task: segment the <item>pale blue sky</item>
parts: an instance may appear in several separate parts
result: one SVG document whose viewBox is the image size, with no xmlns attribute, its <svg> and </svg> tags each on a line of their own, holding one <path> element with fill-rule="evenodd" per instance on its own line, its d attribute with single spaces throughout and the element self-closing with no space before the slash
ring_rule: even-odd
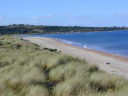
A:
<svg viewBox="0 0 128 96">
<path fill-rule="evenodd" d="M 0 25 L 17 24 L 24 24 L 43 25 L 51 25 L 68 26 L 72 25 L 71 26 L 77 25 L 75 26 L 128 26 L 128 0 L 0 0 Z"/>
</svg>

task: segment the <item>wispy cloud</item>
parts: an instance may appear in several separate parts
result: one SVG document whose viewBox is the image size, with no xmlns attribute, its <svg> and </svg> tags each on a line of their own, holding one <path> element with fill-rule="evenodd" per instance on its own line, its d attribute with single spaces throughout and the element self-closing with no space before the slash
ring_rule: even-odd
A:
<svg viewBox="0 0 128 96">
<path fill-rule="evenodd" d="M 89 15 L 84 15 L 74 16 L 74 18 L 84 19 L 93 18 L 97 16 L 93 14 L 87 14 Z"/>
<path fill-rule="evenodd" d="M 32 17 L 32 19 L 37 20 L 37 19 L 41 19 L 41 17 L 34 17 L 36 16 Z"/>
<path fill-rule="evenodd" d="M 71 25 L 77 25 L 79 23 L 76 21 L 72 21 L 68 23 Z"/>
<path fill-rule="evenodd" d="M 37 16 L 32 17 L 33 21 L 34 20 L 47 19 L 53 17 L 51 16 L 53 15 L 49 14 L 46 16 L 39 17 Z"/>
<path fill-rule="evenodd" d="M 116 14 L 113 16 L 122 17 L 128 17 L 128 12 L 121 12 Z"/>
<path fill-rule="evenodd" d="M 0 15 L 0 20 L 3 19 L 2 15 L 1 17 Z"/>
</svg>

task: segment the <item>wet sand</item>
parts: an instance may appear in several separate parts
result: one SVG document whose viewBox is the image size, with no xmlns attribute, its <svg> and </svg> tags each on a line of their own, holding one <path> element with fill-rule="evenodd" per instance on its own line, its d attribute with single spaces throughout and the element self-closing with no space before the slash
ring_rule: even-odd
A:
<svg viewBox="0 0 128 96">
<path fill-rule="evenodd" d="M 54 40 L 56 39 L 41 37 L 26 37 L 22 39 L 28 40 L 33 43 L 34 43 L 38 44 L 41 48 L 45 48 L 44 47 L 56 49 L 62 52 L 62 54 L 65 54 L 80 58 L 80 59 L 84 59 L 89 62 L 95 64 L 97 64 L 101 70 L 103 70 L 107 72 L 117 74 L 122 76 L 123 77 L 128 78 L 128 58 L 125 58 L 125 57 L 113 54 L 105 53 L 106 52 L 97 51 L 89 49 L 82 48 L 74 46 L 61 42 Z"/>
</svg>

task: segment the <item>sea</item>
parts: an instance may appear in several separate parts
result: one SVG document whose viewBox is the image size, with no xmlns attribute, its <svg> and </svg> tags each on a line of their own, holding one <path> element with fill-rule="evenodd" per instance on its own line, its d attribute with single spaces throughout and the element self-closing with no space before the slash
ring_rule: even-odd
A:
<svg viewBox="0 0 128 96">
<path fill-rule="evenodd" d="M 105 31 L 101 32 L 87 32 L 71 33 L 67 33 L 57 34 L 53 34 L 37 35 L 32 35 L 28 37 L 46 37 L 53 38 L 59 41 L 72 45 L 84 48 L 86 48 L 99 51 L 115 54 L 125 56 L 123 57 L 128 57 L 128 31 Z M 23 37 L 27 37 L 29 36 L 25 36 Z"/>
</svg>

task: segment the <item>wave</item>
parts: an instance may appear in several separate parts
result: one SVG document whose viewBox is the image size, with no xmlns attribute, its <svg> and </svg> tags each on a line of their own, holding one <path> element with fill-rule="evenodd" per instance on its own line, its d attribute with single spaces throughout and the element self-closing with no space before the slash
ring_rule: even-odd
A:
<svg viewBox="0 0 128 96">
<path fill-rule="evenodd" d="M 86 44 L 85 46 L 84 44 L 84 48 L 87 48 Z"/>
<path fill-rule="evenodd" d="M 59 39 L 57 38 L 55 39 L 65 43 L 77 46 L 79 46 L 80 48 L 81 44 L 81 43 L 70 41 L 62 39 Z"/>
<path fill-rule="evenodd" d="M 66 40 L 56 38 L 56 40 L 58 40 L 65 43 L 79 47 L 89 49 L 91 48 L 86 47 L 88 46 L 79 42 L 74 42 Z"/>
<path fill-rule="evenodd" d="M 64 42 L 70 44 L 75 43 L 70 41 L 65 40 L 61 40 Z"/>
</svg>

